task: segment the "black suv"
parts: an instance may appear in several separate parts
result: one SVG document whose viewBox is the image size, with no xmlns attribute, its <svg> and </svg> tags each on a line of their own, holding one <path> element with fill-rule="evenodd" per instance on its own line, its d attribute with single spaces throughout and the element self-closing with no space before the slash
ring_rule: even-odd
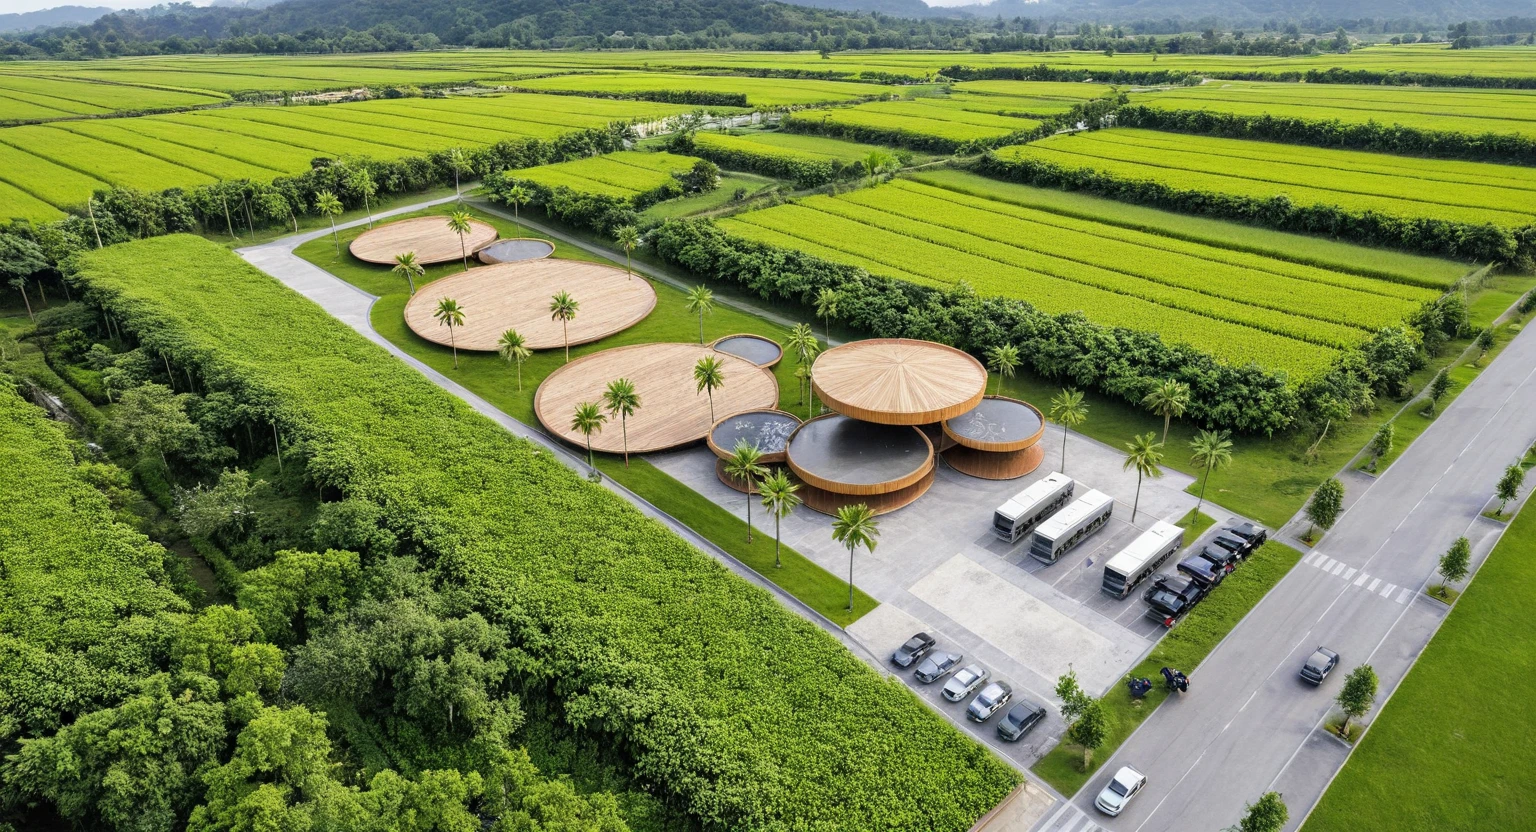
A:
<svg viewBox="0 0 1536 832">
<path fill-rule="evenodd" d="M 1249 542 L 1252 548 L 1256 548 L 1264 544 L 1267 540 L 1267 530 L 1262 527 L 1250 522 L 1246 522 L 1235 526 L 1226 528 L 1224 532 L 1243 539 Z"/>
<path fill-rule="evenodd" d="M 1239 553 L 1226 548 L 1214 545 L 1207 545 L 1200 551 L 1199 557 L 1209 561 L 1213 564 L 1222 568 L 1225 572 L 1229 573 L 1233 571 L 1241 557 Z"/>
<path fill-rule="evenodd" d="M 898 666 L 904 668 L 909 667 L 933 649 L 936 644 L 936 640 L 926 633 L 917 633 L 909 639 L 892 654 L 891 661 Z"/>
<path fill-rule="evenodd" d="M 1239 559 L 1247 556 L 1257 546 L 1246 539 L 1223 532 L 1212 539 L 1210 548 L 1214 547 L 1230 551 Z"/>
<path fill-rule="evenodd" d="M 1205 595 L 1205 589 L 1189 578 L 1160 575 L 1143 595 L 1144 601 L 1150 606 L 1145 616 L 1158 621 L 1165 627 L 1171 627 Z"/>
<path fill-rule="evenodd" d="M 1043 706 L 1026 699 L 1019 699 L 1006 713 L 998 725 L 997 732 L 1001 739 L 1008 742 L 1017 741 L 1045 716 L 1046 710 Z"/>
<path fill-rule="evenodd" d="M 1203 590 L 1208 591 L 1221 583 L 1227 574 L 1224 568 L 1199 555 L 1195 555 L 1178 563 L 1176 569 L 1201 586 Z"/>
</svg>

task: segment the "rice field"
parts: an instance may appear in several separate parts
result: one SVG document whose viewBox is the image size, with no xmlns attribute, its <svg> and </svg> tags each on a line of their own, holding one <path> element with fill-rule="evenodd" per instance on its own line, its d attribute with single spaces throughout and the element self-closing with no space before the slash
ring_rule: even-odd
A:
<svg viewBox="0 0 1536 832">
<path fill-rule="evenodd" d="M 219 103 L 227 99 L 225 95 L 213 92 L 180 91 L 46 76 L 36 76 L 0 72 L 0 123 L 46 120 L 107 114 L 115 112 L 188 107 Z"/>
<path fill-rule="evenodd" d="M 870 102 L 849 107 L 796 112 L 785 119 L 789 129 L 838 135 L 857 140 L 877 140 L 928 148 L 949 150 L 969 146 L 993 145 L 1040 129 L 1042 122 L 1035 119 L 964 110 L 939 99 L 925 97 L 910 100 Z"/>
<path fill-rule="evenodd" d="M 728 133 L 698 132 L 693 139 L 701 146 L 774 155 L 810 162 L 858 162 L 873 152 L 886 150 L 880 146 L 818 136 L 778 131 L 755 131 L 736 134 Z"/>
<path fill-rule="evenodd" d="M 686 92 L 713 94 L 744 95 L 749 107 L 769 109 L 820 104 L 837 104 L 890 95 L 894 89 L 887 86 L 841 81 L 698 75 L 649 72 L 603 72 L 562 75 L 515 82 L 517 88 L 534 91 L 587 92 L 633 96 L 649 94 Z"/>
<path fill-rule="evenodd" d="M 920 99 L 926 103 L 972 112 L 1041 119 L 1065 115 L 1075 107 L 1093 99 L 1111 95 L 1116 88 L 1101 84 L 1057 82 L 990 81 L 955 83 L 948 94 Z"/>
<path fill-rule="evenodd" d="M 622 151 L 616 153 L 518 170 L 515 177 L 551 188 L 566 187 L 576 192 L 629 199 L 654 190 L 674 181 L 674 174 L 686 172 L 699 160 L 664 152 Z"/>
</svg>

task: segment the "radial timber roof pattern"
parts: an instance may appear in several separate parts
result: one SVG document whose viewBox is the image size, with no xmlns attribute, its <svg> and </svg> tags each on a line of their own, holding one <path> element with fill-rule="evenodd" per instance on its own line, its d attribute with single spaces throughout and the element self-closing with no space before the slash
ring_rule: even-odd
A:
<svg viewBox="0 0 1536 832">
<path fill-rule="evenodd" d="M 497 239 L 498 233 L 494 226 L 472 219 L 470 232 L 464 236 L 462 249 L 459 235 L 448 228 L 448 216 L 427 216 L 395 222 L 379 226 L 360 235 L 348 247 L 354 257 L 369 263 L 393 265 L 397 254 L 414 251 L 418 263 L 425 266 L 461 259 L 466 252 L 471 256 Z"/>
<path fill-rule="evenodd" d="M 939 343 L 905 339 L 873 339 L 848 343 L 825 352 L 815 360 L 813 382 L 816 392 L 831 409 L 860 420 L 893 425 L 920 425 L 942 421 L 969 411 L 982 400 L 988 376 L 978 360 L 959 350 Z"/>
</svg>

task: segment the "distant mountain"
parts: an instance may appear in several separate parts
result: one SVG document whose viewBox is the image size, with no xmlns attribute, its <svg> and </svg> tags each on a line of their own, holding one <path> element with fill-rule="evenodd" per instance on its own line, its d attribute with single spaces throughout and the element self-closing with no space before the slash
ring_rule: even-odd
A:
<svg viewBox="0 0 1536 832">
<path fill-rule="evenodd" d="M 0 14 L 0 32 L 26 31 L 38 28 L 89 24 L 105 15 L 115 13 L 115 9 L 107 7 L 92 7 L 69 5 L 23 13 L 12 13 Z"/>
<path fill-rule="evenodd" d="M 1532 0 L 1352 0 L 1348 4 L 1332 0 L 994 0 L 984 3 L 930 7 L 919 0 L 783 0 L 797 5 L 851 11 L 877 12 L 900 17 L 1020 17 L 1054 20 L 1090 20 L 1105 23 L 1123 23 L 1151 20 L 1180 19 L 1189 21 L 1212 20 L 1243 25 L 1258 21 L 1322 21 L 1376 19 L 1410 19 L 1444 22 L 1493 19 L 1511 16 L 1530 16 L 1536 5 Z"/>
</svg>

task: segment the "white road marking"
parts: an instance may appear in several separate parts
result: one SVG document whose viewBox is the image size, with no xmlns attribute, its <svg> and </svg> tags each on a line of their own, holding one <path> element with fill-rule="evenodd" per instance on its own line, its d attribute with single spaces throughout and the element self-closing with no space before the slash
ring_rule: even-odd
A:
<svg viewBox="0 0 1536 832">
<path fill-rule="evenodd" d="M 1331 558 L 1326 558 L 1325 562 L 1322 563 L 1321 568 L 1325 571 L 1331 570 L 1335 563 L 1339 563 Z"/>
<path fill-rule="evenodd" d="M 1383 597 L 1389 597 L 1393 590 L 1394 590 L 1398 587 L 1394 584 L 1389 583 L 1378 593 Z"/>
<path fill-rule="evenodd" d="M 1370 577 L 1367 573 L 1361 572 L 1359 576 L 1354 583 L 1355 586 L 1360 586 L 1364 584 Z"/>
<path fill-rule="evenodd" d="M 1382 582 L 1380 578 L 1375 578 L 1370 584 L 1367 589 L 1367 591 L 1374 592 L 1381 583 Z"/>
<path fill-rule="evenodd" d="M 1073 805 L 1069 802 L 1064 802 L 1060 809 L 1059 808 L 1041 828 L 1044 830 L 1050 830 L 1061 816 L 1070 810 L 1077 811 Z"/>
<path fill-rule="evenodd" d="M 1341 574 L 1345 570 L 1346 566 L 1343 562 L 1339 562 L 1331 571 L 1332 574 L 1336 576 Z"/>
<path fill-rule="evenodd" d="M 1321 552 L 1313 551 L 1304 558 L 1304 562 L 1310 565 L 1317 565 L 1323 558 Z"/>
<path fill-rule="evenodd" d="M 1355 568 L 1349 568 L 1343 576 L 1344 580 L 1349 580 L 1353 578 L 1357 571 L 1360 571 Z"/>
<path fill-rule="evenodd" d="M 1087 821 L 1087 816 L 1079 812 L 1079 813 L 1068 821 L 1066 825 L 1060 828 L 1059 832 L 1071 832 L 1078 826 L 1080 822 Z"/>
<path fill-rule="evenodd" d="M 1402 604 L 1408 602 L 1412 596 L 1412 590 L 1404 587 L 1399 594 L 1396 602 Z"/>
</svg>

